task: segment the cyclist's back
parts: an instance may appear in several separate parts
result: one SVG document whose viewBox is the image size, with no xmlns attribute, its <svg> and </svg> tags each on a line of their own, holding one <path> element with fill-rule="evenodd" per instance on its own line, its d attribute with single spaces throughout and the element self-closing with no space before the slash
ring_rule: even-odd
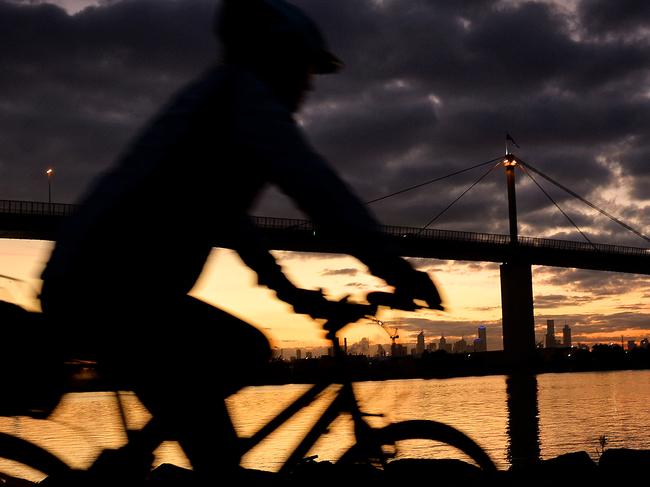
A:
<svg viewBox="0 0 650 487">
<path fill-rule="evenodd" d="M 263 184 L 267 182 L 269 169 L 240 142 L 245 136 L 237 127 L 247 115 L 247 105 L 262 100 L 267 104 L 275 103 L 266 86 L 242 68 L 221 65 L 211 68 L 200 79 L 181 91 L 129 148 L 116 167 L 102 177 L 82 201 L 76 214 L 66 223 L 43 275 L 45 286 L 42 296 L 47 307 L 65 296 L 50 302 L 51 293 L 66 293 L 73 297 L 78 293 L 123 299 L 149 294 L 159 303 L 166 297 L 185 295 L 193 286 L 213 245 L 219 240 L 226 241 L 239 234 L 248 209 Z M 276 103 L 273 109 L 288 117 L 289 113 Z M 277 140 L 280 146 L 287 141 Z"/>
</svg>

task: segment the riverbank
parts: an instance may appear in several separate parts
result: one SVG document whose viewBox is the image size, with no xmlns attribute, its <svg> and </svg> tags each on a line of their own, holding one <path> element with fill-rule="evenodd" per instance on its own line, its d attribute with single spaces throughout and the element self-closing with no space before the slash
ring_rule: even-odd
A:
<svg viewBox="0 0 650 487">
<path fill-rule="evenodd" d="M 385 357 L 370 357 L 363 355 L 346 355 L 346 374 L 354 381 L 373 381 L 422 378 L 440 378 L 497 375 L 510 375 L 513 370 L 512 364 L 503 351 L 471 353 L 449 353 L 438 351 L 419 356 Z M 526 372 L 535 374 L 565 372 L 579 372 L 650 369 L 650 349 L 638 349 L 627 351 L 616 345 L 603 345 L 595 347 L 591 351 L 575 348 L 538 349 Z M 317 358 L 272 361 L 266 371 L 258 377 L 257 385 L 270 384 L 308 383 L 331 380 L 338 364 L 333 357 L 324 356 Z"/>
</svg>

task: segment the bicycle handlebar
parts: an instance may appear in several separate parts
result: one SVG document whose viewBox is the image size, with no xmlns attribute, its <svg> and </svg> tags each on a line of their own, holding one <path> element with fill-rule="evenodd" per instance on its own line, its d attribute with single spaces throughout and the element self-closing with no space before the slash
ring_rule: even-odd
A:
<svg viewBox="0 0 650 487">
<path fill-rule="evenodd" d="M 337 302 L 331 302 L 333 306 L 331 314 L 326 317 L 327 320 L 323 327 L 327 332 L 327 339 L 334 339 L 336 334 L 340 329 L 365 317 L 374 317 L 379 307 L 384 307 L 406 311 L 414 311 L 428 307 L 419 304 L 410 298 L 393 293 L 378 291 L 367 293 L 366 299 L 368 304 L 349 302 L 347 297 Z"/>
</svg>

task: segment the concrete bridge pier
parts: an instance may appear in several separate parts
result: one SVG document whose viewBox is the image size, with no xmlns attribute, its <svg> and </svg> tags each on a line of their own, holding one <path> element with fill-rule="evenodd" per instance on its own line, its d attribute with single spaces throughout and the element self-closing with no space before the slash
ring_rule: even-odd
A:
<svg viewBox="0 0 650 487">
<path fill-rule="evenodd" d="M 514 261 L 503 263 L 500 267 L 501 294 L 502 304 L 502 326 L 504 351 L 511 364 L 515 366 L 523 366 L 532 365 L 535 353 L 534 315 L 531 264 Z"/>
</svg>

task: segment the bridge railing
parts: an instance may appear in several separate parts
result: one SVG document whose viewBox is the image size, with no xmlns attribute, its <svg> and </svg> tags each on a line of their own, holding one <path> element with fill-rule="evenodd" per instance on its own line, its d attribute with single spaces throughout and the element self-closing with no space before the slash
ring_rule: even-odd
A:
<svg viewBox="0 0 650 487">
<path fill-rule="evenodd" d="M 265 217 L 255 216 L 251 218 L 257 227 L 270 230 L 285 230 L 308 231 L 315 231 L 315 226 L 312 221 L 301 219 L 295 219 L 271 217 Z"/>
<path fill-rule="evenodd" d="M 520 245 L 524 245 L 528 247 L 547 248 L 551 248 L 561 250 L 573 250 L 589 252 L 597 252 L 623 254 L 628 255 L 643 256 L 647 257 L 650 256 L 650 249 L 598 243 L 577 242 L 562 240 L 541 238 L 525 237 L 520 236 L 518 239 Z"/>
<path fill-rule="evenodd" d="M 392 226 L 387 225 L 381 227 L 382 233 L 395 237 L 401 238 L 485 244 L 505 247 L 511 245 L 511 239 L 508 235 L 433 229 L 421 229 L 412 227 Z M 568 241 L 564 240 L 518 236 L 518 243 L 521 247 L 574 251 L 610 253 L 650 257 L 650 249 L 607 244 Z M 315 227 L 312 222 L 307 220 L 266 217 L 254 217 L 255 222 L 260 228 L 270 229 L 314 231 Z"/>
<path fill-rule="evenodd" d="M 0 200 L 0 213 L 22 215 L 60 216 L 69 216 L 74 212 L 76 205 L 60 203 L 55 203 L 28 201 L 6 200 Z"/>
<path fill-rule="evenodd" d="M 511 244 L 511 239 L 509 235 L 430 229 L 423 230 L 409 227 L 383 226 L 382 230 L 386 233 L 396 237 L 429 239 L 488 244 L 500 246 L 507 246 Z M 518 236 L 517 242 L 521 247 L 590 252 L 614 253 L 649 257 L 650 249 L 599 243 L 579 242 L 564 240 L 533 237 Z"/>
<path fill-rule="evenodd" d="M 499 246 L 508 246 L 512 243 L 509 235 L 433 229 L 421 229 L 413 227 L 393 226 L 387 225 L 380 228 L 386 234 L 393 237 L 415 239 L 485 244 Z M 532 248 L 615 254 L 635 256 L 650 257 L 650 249 L 607 244 L 568 241 L 564 240 L 518 236 L 518 243 L 521 247 Z M 68 216 L 75 211 L 76 205 L 71 204 L 8 200 L 0 200 L 0 213 L 23 215 Z M 315 226 L 310 220 L 270 217 L 253 217 L 253 222 L 262 229 L 273 230 L 312 232 L 317 231 Z"/>
</svg>

